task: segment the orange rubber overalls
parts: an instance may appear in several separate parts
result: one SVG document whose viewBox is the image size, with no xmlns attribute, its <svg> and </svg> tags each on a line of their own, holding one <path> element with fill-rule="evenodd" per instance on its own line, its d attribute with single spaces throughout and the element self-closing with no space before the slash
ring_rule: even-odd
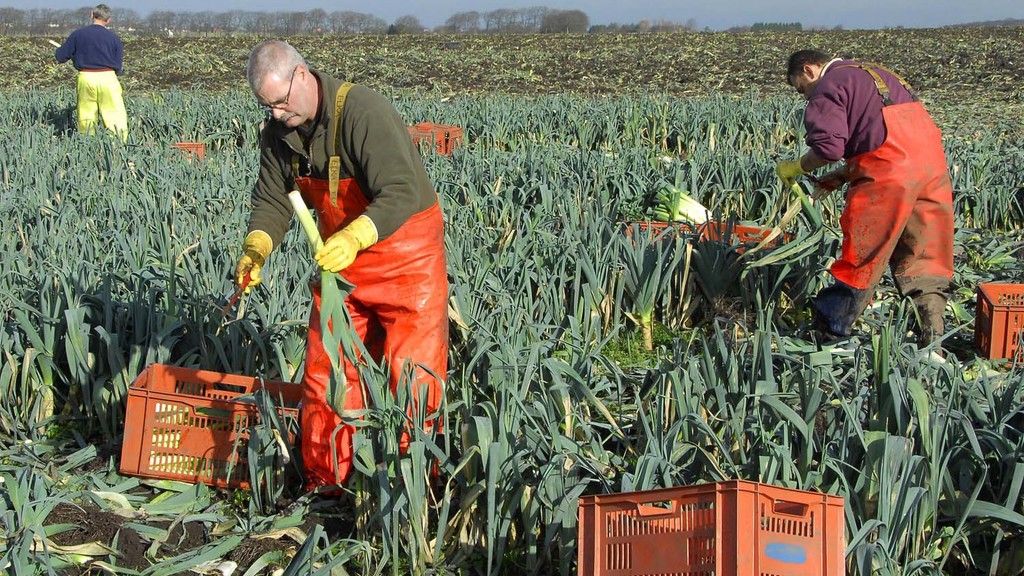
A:
<svg viewBox="0 0 1024 576">
<path fill-rule="evenodd" d="M 415 362 L 415 387 L 410 396 L 417 400 L 425 390 L 428 415 L 440 408 L 443 392 L 441 379 L 446 376 L 448 348 L 447 282 L 442 215 L 438 203 L 434 204 L 412 216 L 391 235 L 358 254 L 342 275 L 356 287 L 344 301 L 352 321 L 352 328 L 376 360 L 386 359 L 391 368 L 391 392 L 396 392 L 403 364 L 408 361 Z M 332 367 L 323 346 L 320 313 L 320 286 L 315 284 L 309 321 L 301 414 L 301 449 L 307 489 L 342 484 L 351 473 L 353 425 L 341 425 L 341 417 L 326 400 Z M 364 212 L 370 201 L 354 178 L 340 178 L 340 125 L 346 95 L 352 85 L 346 82 L 337 93 L 333 120 L 334 150 L 329 162 L 328 180 L 297 176 L 293 178 L 306 203 L 316 210 L 320 234 L 325 240 Z M 344 367 L 347 390 L 344 405 L 345 411 L 365 408 L 365 394 L 357 367 L 346 357 Z M 299 157 L 294 156 L 292 162 L 293 175 L 298 174 Z M 334 466 L 331 447 L 333 434 L 338 466 Z"/>
<path fill-rule="evenodd" d="M 831 273 L 839 281 L 862 295 L 843 312 L 834 312 L 836 307 L 823 305 L 829 289 L 823 290 L 815 309 L 838 334 L 846 333 L 867 304 L 887 265 L 891 268 L 898 290 L 913 299 L 920 315 L 922 340 L 926 342 L 943 331 L 943 312 L 953 271 L 953 237 L 954 233 L 952 187 L 939 129 L 919 101 L 892 105 L 888 85 L 870 65 L 859 65 L 872 76 L 883 102 L 882 114 L 887 134 L 885 141 L 878 149 L 847 159 L 849 188 L 846 194 L 846 205 L 840 219 L 843 236 L 841 255 L 832 265 Z"/>
</svg>

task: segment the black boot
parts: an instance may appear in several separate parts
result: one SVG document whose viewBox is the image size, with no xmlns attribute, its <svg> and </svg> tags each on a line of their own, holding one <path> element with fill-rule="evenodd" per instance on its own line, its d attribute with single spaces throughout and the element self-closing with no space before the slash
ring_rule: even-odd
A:
<svg viewBox="0 0 1024 576">
<path fill-rule="evenodd" d="M 820 331 L 826 339 L 836 339 L 850 336 L 853 324 L 869 303 L 873 291 L 856 289 L 840 282 L 834 284 L 820 291 L 811 302 L 812 314 L 816 330 Z"/>
</svg>

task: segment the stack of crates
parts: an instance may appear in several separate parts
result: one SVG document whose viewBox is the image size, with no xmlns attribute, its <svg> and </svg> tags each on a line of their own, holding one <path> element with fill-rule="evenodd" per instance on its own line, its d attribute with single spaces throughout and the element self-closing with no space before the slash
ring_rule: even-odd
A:
<svg viewBox="0 0 1024 576">
<path fill-rule="evenodd" d="M 1024 284 L 1000 283 L 983 283 L 978 286 L 975 328 L 975 343 L 981 356 L 990 359 L 1013 359 L 1024 362 L 1024 348 L 1021 348 L 1021 340 L 1024 336 Z"/>
<path fill-rule="evenodd" d="M 238 398 L 262 388 L 271 395 L 279 416 L 289 432 L 287 442 L 293 444 L 297 428 L 298 406 L 301 399 L 301 385 L 287 382 L 261 380 L 254 377 L 226 374 L 217 372 L 154 364 L 147 367 L 129 387 L 120 465 L 121 474 L 205 484 L 222 488 L 249 488 L 247 457 L 249 429 L 260 418 L 255 404 L 241 402 Z"/>
<path fill-rule="evenodd" d="M 463 136 L 462 128 L 451 125 L 438 124 L 429 122 L 421 122 L 408 127 L 408 131 L 413 143 L 418 145 L 422 142 L 426 143 L 439 154 L 447 156 L 451 155 L 455 148 L 461 144 Z"/>
<path fill-rule="evenodd" d="M 578 515 L 578 576 L 842 576 L 845 572 L 844 500 L 840 497 L 743 481 L 727 481 L 715 483 L 637 492 L 581 497 Z"/>
</svg>

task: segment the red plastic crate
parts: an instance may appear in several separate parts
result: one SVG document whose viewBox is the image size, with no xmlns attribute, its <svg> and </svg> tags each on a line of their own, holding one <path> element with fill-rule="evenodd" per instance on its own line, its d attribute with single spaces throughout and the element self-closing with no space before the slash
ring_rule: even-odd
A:
<svg viewBox="0 0 1024 576">
<path fill-rule="evenodd" d="M 256 405 L 236 401 L 236 397 L 253 392 L 261 386 L 270 393 L 284 422 L 297 423 L 301 384 L 276 381 L 262 381 L 254 377 L 154 364 L 146 368 L 129 387 L 120 466 L 121 474 L 206 484 L 223 488 L 247 488 L 249 484 L 247 458 L 248 427 L 259 419 Z M 294 443 L 294 434 L 289 433 L 288 443 Z M 287 426 L 288 431 L 298 426 Z"/>
<path fill-rule="evenodd" d="M 667 231 L 671 231 L 678 235 L 691 233 L 689 226 L 683 223 L 659 221 L 629 221 L 621 223 L 626 235 L 632 237 L 633 233 L 634 227 L 641 232 L 651 231 L 653 235 L 657 236 Z"/>
<path fill-rule="evenodd" d="M 187 154 L 190 159 L 194 158 L 198 160 L 203 160 L 205 157 L 205 144 L 202 142 L 176 142 L 171 146 L 177 149 L 181 150 Z"/>
<path fill-rule="evenodd" d="M 998 359 L 1002 358 L 1024 360 L 1024 349 L 1019 347 L 1020 340 L 1024 332 L 1024 284 L 998 283 L 983 283 L 978 285 L 975 327 L 975 343 L 980 354 L 985 358 Z"/>
<path fill-rule="evenodd" d="M 736 224 L 720 221 L 709 221 L 699 227 L 702 240 L 709 241 L 723 241 L 728 237 L 732 242 L 740 245 L 739 251 L 743 251 L 744 247 L 756 245 L 769 235 L 772 229 L 768 227 L 764 227 Z M 771 241 L 773 247 L 789 241 L 793 235 L 784 232 Z"/>
<path fill-rule="evenodd" d="M 677 234 L 693 234 L 698 236 L 701 241 L 710 241 L 727 242 L 737 245 L 737 252 L 742 253 L 749 247 L 754 246 L 771 233 L 771 228 L 737 224 L 731 224 L 726 221 L 719 221 L 711 220 L 696 227 L 696 233 L 689 224 L 677 222 L 649 221 L 625 222 L 627 236 L 632 234 L 633 225 L 643 232 L 650 229 L 658 233 L 673 229 Z M 777 247 L 792 239 L 792 233 L 783 233 L 771 241 L 770 246 Z"/>
<path fill-rule="evenodd" d="M 429 122 L 421 122 L 408 127 L 408 131 L 413 143 L 418 145 L 422 142 L 430 143 L 437 153 L 446 156 L 451 155 L 455 148 L 460 145 L 463 137 L 463 128 L 451 125 L 437 124 Z"/>
<path fill-rule="evenodd" d="M 842 576 L 845 571 L 844 501 L 841 497 L 778 487 L 747 481 L 722 482 L 638 492 L 580 497 L 578 516 L 578 575 L 583 576 Z"/>
</svg>

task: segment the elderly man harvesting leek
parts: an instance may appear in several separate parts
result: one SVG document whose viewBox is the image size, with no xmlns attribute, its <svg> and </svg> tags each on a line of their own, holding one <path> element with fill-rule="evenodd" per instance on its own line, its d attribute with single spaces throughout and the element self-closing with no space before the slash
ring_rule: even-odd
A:
<svg viewBox="0 0 1024 576">
<path fill-rule="evenodd" d="M 282 41 L 265 41 L 252 49 L 247 66 L 248 81 L 255 96 L 269 116 L 262 131 L 260 168 L 252 199 L 252 210 L 236 273 L 237 284 L 259 284 L 266 259 L 288 229 L 292 212 L 286 193 L 298 188 L 308 206 L 314 207 L 324 245 L 314 256 L 324 270 L 339 273 L 356 286 L 345 302 L 352 319 L 352 327 L 371 353 L 380 355 L 391 364 L 391 389 L 395 392 L 404 363 L 414 362 L 415 381 L 411 396 L 420 400 L 425 393 L 427 410 L 433 413 L 440 405 L 448 352 L 447 283 L 442 221 L 437 195 L 397 110 L 388 100 L 368 87 L 341 81 L 311 68 L 292 46 Z M 309 325 L 300 422 L 302 437 L 301 449 L 308 489 L 344 483 L 351 470 L 353 426 L 344 423 L 326 398 L 331 368 L 322 340 L 319 287 L 315 285 Z M 365 402 L 358 369 L 346 358 L 345 374 L 348 387 L 344 410 L 362 410 Z"/>
<path fill-rule="evenodd" d="M 952 188 L 939 129 L 903 79 L 879 65 L 829 57 L 817 50 L 800 50 L 789 57 L 786 81 L 808 100 L 804 118 L 808 150 L 801 158 L 779 162 L 776 173 L 788 184 L 804 174 L 845 158 L 847 165 L 828 174 L 822 181 L 834 186 L 847 182 L 846 204 L 840 220 L 843 236 L 841 255 L 830 268 L 836 283 L 820 292 L 811 303 L 818 327 L 829 337 L 849 336 L 853 323 L 867 305 L 887 265 L 891 268 L 899 292 L 913 300 L 918 313 L 919 338 L 923 345 L 944 332 L 943 314 L 953 273 L 953 221 Z"/>
</svg>

